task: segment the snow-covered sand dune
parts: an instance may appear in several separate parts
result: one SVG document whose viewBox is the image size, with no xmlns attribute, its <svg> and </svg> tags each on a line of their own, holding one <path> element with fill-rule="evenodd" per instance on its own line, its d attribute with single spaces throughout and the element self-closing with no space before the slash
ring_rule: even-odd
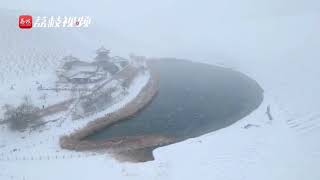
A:
<svg viewBox="0 0 320 180">
<path fill-rule="evenodd" d="M 42 29 L 22 30 L 18 28 L 18 17 L 22 13 L 19 11 L 12 11 L 1 9 L 0 14 L 1 27 L 0 40 L 0 92 L 3 96 L 0 96 L 0 102 L 6 102 L 15 105 L 21 102 L 23 96 L 31 96 L 32 99 L 39 99 L 38 95 L 36 94 L 37 88 L 41 83 L 44 86 L 50 86 L 55 83 L 56 77 L 55 70 L 61 63 L 61 59 L 65 56 L 72 54 L 77 57 L 83 60 L 88 60 L 88 54 L 95 49 L 89 49 L 85 42 L 81 41 L 74 37 L 81 33 L 74 30 L 62 30 Z"/>
</svg>

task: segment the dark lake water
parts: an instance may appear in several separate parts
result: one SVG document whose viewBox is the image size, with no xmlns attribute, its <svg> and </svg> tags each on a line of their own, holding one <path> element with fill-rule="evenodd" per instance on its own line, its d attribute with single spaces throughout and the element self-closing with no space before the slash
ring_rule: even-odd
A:
<svg viewBox="0 0 320 180">
<path fill-rule="evenodd" d="M 181 140 L 202 135 L 228 126 L 246 116 L 260 105 L 263 99 L 263 91 L 259 85 L 253 80 L 241 73 L 228 69 L 210 65 L 181 60 L 161 60 L 152 62 L 152 65 L 160 75 L 159 93 L 147 107 L 134 116 L 110 126 L 99 132 L 89 137 L 90 140 L 99 140 L 117 137 L 156 134 L 163 134 L 173 136 Z"/>
</svg>

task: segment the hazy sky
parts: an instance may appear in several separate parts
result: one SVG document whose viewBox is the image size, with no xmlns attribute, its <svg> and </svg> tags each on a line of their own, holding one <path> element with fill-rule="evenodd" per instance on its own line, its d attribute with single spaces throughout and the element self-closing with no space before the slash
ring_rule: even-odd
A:
<svg viewBox="0 0 320 180">
<path fill-rule="evenodd" d="M 131 18 L 140 17 L 146 15 L 154 15 L 158 13 L 169 13 L 169 15 L 182 16 L 210 17 L 214 16 L 217 18 L 231 17 L 235 15 L 242 16 L 250 16 L 257 15 L 261 16 L 266 15 L 283 15 L 294 14 L 313 11 L 320 11 L 320 2 L 317 0 L 226 0 L 222 1 L 214 0 L 160 0 L 137 0 L 133 1 L 127 0 L 92 0 L 88 1 L 70 0 L 66 1 L 58 0 L 53 1 L 35 0 L 22 1 L 20 0 L 4 0 L 0 2 L 1 7 L 13 9 L 23 9 L 27 11 L 31 11 L 36 10 L 51 13 L 64 13 L 69 12 L 73 13 L 97 15 L 97 16 L 108 15 L 113 18 L 117 17 L 121 19 L 124 18 Z"/>
<path fill-rule="evenodd" d="M 197 56 L 201 54 L 200 58 L 212 57 L 213 55 L 225 58 L 246 55 L 245 58 L 255 58 L 260 54 L 276 55 L 286 49 L 294 48 L 301 43 L 318 33 L 320 20 L 313 17 L 320 17 L 320 0 L 209 0 L 163 0 L 159 1 L 145 0 L 95 0 L 89 1 L 69 0 L 65 1 L 59 0 L 52 1 L 36 0 L 21 1 L 15 0 L 4 0 L 0 2 L 0 7 L 11 9 L 19 9 L 26 14 L 37 12 L 48 15 L 91 15 L 94 22 L 92 29 L 97 27 L 104 29 L 99 33 L 92 33 L 91 36 L 97 38 L 98 42 L 105 43 L 120 52 L 121 47 L 126 52 L 131 50 L 134 52 L 159 56 Z"/>
</svg>

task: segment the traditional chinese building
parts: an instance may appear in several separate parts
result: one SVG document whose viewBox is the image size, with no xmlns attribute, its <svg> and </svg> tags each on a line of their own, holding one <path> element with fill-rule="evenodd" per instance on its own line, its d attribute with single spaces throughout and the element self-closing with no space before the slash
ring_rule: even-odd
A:
<svg viewBox="0 0 320 180">
<path fill-rule="evenodd" d="M 95 64 L 81 61 L 76 60 L 78 61 L 72 61 L 64 63 L 63 70 L 59 73 L 59 77 L 61 81 L 68 82 L 78 84 L 89 83 L 93 83 L 108 77 L 108 73 L 103 70 L 102 69 L 102 68 Z"/>
<path fill-rule="evenodd" d="M 108 78 L 121 70 L 129 64 L 129 62 L 127 59 L 119 57 L 110 57 L 110 51 L 103 47 L 96 50 L 96 56 L 93 62 L 88 62 L 80 61 L 79 59 L 72 56 L 67 56 L 61 60 L 64 62 L 64 63 L 57 72 L 60 80 L 60 82 L 67 82 L 75 84 L 79 84 L 92 83 L 100 81 L 100 80 Z"/>
</svg>

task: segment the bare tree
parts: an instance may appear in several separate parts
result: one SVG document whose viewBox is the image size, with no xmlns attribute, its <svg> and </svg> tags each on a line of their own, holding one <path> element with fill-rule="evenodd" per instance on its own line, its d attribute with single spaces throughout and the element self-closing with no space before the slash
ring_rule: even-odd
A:
<svg viewBox="0 0 320 180">
<path fill-rule="evenodd" d="M 41 119 L 38 113 L 40 109 L 34 106 L 31 101 L 30 97 L 26 96 L 23 99 L 23 101 L 19 106 L 15 107 L 7 104 L 3 106 L 4 112 L 5 110 L 4 116 L 4 120 L 8 125 L 11 130 L 18 131 L 24 131 L 29 128 L 38 123 L 42 120 Z"/>
</svg>

